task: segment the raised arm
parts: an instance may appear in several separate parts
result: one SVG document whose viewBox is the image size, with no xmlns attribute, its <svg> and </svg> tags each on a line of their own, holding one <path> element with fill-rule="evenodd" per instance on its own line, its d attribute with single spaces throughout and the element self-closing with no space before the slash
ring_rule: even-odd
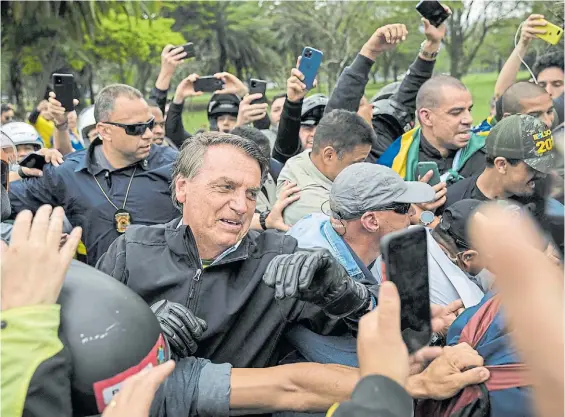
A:
<svg viewBox="0 0 565 417">
<path fill-rule="evenodd" d="M 522 25 L 520 40 L 505 63 L 500 73 L 495 86 L 494 94 L 498 99 L 515 81 L 522 64 L 521 59 L 523 60 L 527 53 L 531 41 L 535 36 L 537 34 L 542 34 L 546 32 L 546 30 L 538 27 L 547 25 L 543 15 L 535 14 L 531 14 L 528 18 Z"/>
<path fill-rule="evenodd" d="M 362 97 L 369 79 L 369 73 L 372 66 L 380 54 L 394 48 L 401 42 L 405 40 L 408 33 L 404 24 L 390 24 L 377 29 L 365 44 L 351 65 L 345 69 L 340 76 L 327 105 L 325 110 L 326 114 L 334 109 L 343 109 L 351 111 L 357 111 Z"/>
<path fill-rule="evenodd" d="M 165 116 L 165 110 L 167 98 L 167 94 L 169 89 L 171 80 L 175 72 L 177 66 L 181 64 L 186 56 L 186 53 L 182 47 L 175 47 L 169 44 L 163 50 L 161 56 L 161 69 L 154 87 L 151 91 L 149 98 L 154 100 Z"/>
<path fill-rule="evenodd" d="M 277 133 L 277 137 L 273 149 L 273 158 L 284 164 L 287 160 L 301 152 L 301 144 L 299 135 L 302 106 L 303 100 L 307 92 L 305 84 L 302 81 L 304 78 L 303 74 L 298 70 L 299 60 L 296 67 L 291 70 L 291 75 L 287 81 L 287 94 L 281 116 Z"/>
<path fill-rule="evenodd" d="M 185 130 L 182 119 L 182 114 L 184 106 L 184 100 L 188 97 L 198 96 L 204 94 L 201 92 L 195 92 L 193 84 L 198 78 L 198 74 L 191 74 L 180 82 L 180 83 L 177 87 L 173 101 L 170 106 L 169 111 L 167 115 L 165 129 L 166 136 L 180 149 L 185 139 L 186 139 L 192 136 Z"/>
</svg>

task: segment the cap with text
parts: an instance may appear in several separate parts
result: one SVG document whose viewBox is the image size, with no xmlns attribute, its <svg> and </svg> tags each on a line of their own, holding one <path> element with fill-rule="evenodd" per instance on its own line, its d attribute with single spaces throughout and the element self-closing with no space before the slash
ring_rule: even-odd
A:
<svg viewBox="0 0 565 417">
<path fill-rule="evenodd" d="M 535 170 L 546 174 L 555 168 L 557 161 L 556 151 L 554 149 L 554 141 L 551 129 L 547 127 L 545 123 L 533 116 L 522 114 L 508 116 L 504 118 L 493 127 L 486 139 L 486 151 L 489 156 L 494 157 L 501 157 L 512 159 L 522 160 L 528 165 Z"/>
</svg>

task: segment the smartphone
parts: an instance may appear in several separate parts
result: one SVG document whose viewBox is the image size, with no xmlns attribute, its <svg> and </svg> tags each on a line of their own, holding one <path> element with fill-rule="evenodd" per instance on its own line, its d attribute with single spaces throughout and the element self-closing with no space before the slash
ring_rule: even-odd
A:
<svg viewBox="0 0 565 417">
<path fill-rule="evenodd" d="M 197 79 L 194 84 L 194 90 L 198 92 L 199 91 L 213 93 L 218 90 L 222 90 L 224 88 L 224 84 L 222 80 L 218 79 L 213 76 L 202 76 Z"/>
<path fill-rule="evenodd" d="M 251 102 L 251 104 L 263 103 L 267 101 L 265 96 L 267 87 L 267 82 L 263 80 L 251 78 L 249 82 L 249 94 L 257 94 L 259 93 L 263 95 L 260 99 L 256 99 Z"/>
<path fill-rule="evenodd" d="M 439 2 L 435 0 L 422 0 L 416 5 L 416 10 L 434 26 L 439 27 L 449 16 L 449 14 Z"/>
<path fill-rule="evenodd" d="M 35 153 L 31 153 L 22 160 L 19 164 L 21 166 L 29 168 L 33 168 L 37 169 L 42 170 L 44 166 L 46 163 L 44 156 Z"/>
<path fill-rule="evenodd" d="M 315 79 L 323 58 L 323 53 L 320 51 L 311 47 L 305 47 L 303 50 L 298 70 L 305 76 L 303 82 L 306 86 L 307 91 L 308 90 L 312 89 Z"/>
<path fill-rule="evenodd" d="M 415 178 L 418 179 L 424 176 L 428 171 L 433 170 L 433 175 L 428 183 L 430 186 L 434 186 L 440 183 L 441 179 L 437 163 L 432 161 L 426 162 L 418 162 L 416 169 L 416 173 Z"/>
<path fill-rule="evenodd" d="M 563 28 L 559 27 L 556 25 L 546 21 L 546 26 L 540 27 L 538 28 L 547 30 L 545 34 L 536 34 L 537 37 L 555 46 L 560 40 L 563 35 Z"/>
<path fill-rule="evenodd" d="M 182 46 L 184 50 L 187 54 L 183 59 L 186 59 L 193 58 L 196 56 L 195 51 L 194 44 L 190 42 Z"/>
<path fill-rule="evenodd" d="M 56 96 L 56 100 L 60 102 L 63 107 L 64 107 L 66 112 L 70 112 L 74 110 L 73 95 L 74 97 L 74 78 L 72 74 L 64 74 L 54 73 L 52 77 L 53 81 L 54 89 Z"/>
<path fill-rule="evenodd" d="M 385 235 L 381 240 L 381 246 L 384 268 L 384 274 L 387 280 L 394 282 L 397 287 L 401 302 L 401 329 L 403 338 L 409 352 L 412 353 L 429 344 L 432 336 L 428 270 L 427 232 L 423 226 L 414 226 L 407 229 Z"/>
</svg>

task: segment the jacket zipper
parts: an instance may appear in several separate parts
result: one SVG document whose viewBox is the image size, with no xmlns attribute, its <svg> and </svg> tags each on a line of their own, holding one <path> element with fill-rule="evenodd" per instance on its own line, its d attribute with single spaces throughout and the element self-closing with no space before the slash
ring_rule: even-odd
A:
<svg viewBox="0 0 565 417">
<path fill-rule="evenodd" d="M 187 305 L 187 308 L 191 309 L 191 303 L 194 297 L 196 291 L 196 287 L 197 287 L 201 277 L 202 273 L 202 269 L 197 269 L 195 274 L 192 278 L 193 284 L 192 282 L 191 288 L 189 294 Z"/>
</svg>

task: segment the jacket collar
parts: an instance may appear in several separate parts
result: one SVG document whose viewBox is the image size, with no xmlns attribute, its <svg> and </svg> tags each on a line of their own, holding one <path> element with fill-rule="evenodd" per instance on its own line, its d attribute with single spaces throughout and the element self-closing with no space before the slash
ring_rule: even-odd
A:
<svg viewBox="0 0 565 417">
<path fill-rule="evenodd" d="M 90 145 L 87 149 L 83 156 L 78 163 L 75 169 L 75 172 L 83 171 L 83 170 L 93 175 L 97 175 L 106 169 L 100 167 L 95 161 L 94 152 L 96 146 L 102 146 L 102 141 L 98 136 Z M 154 154 L 154 148 L 152 145 L 149 156 L 144 160 L 131 165 L 116 171 L 121 171 L 135 165 L 144 170 L 148 170 L 148 162 Z"/>
<path fill-rule="evenodd" d="M 165 225 L 165 239 L 170 250 L 174 253 L 182 257 L 186 256 L 195 265 L 201 268 L 201 259 L 197 249 L 195 237 L 188 225 L 179 225 L 183 218 L 177 218 Z M 208 268 L 242 260 L 248 259 L 250 250 L 253 240 L 248 233 L 234 249 L 225 255 L 218 261 L 209 266 Z"/>
</svg>

